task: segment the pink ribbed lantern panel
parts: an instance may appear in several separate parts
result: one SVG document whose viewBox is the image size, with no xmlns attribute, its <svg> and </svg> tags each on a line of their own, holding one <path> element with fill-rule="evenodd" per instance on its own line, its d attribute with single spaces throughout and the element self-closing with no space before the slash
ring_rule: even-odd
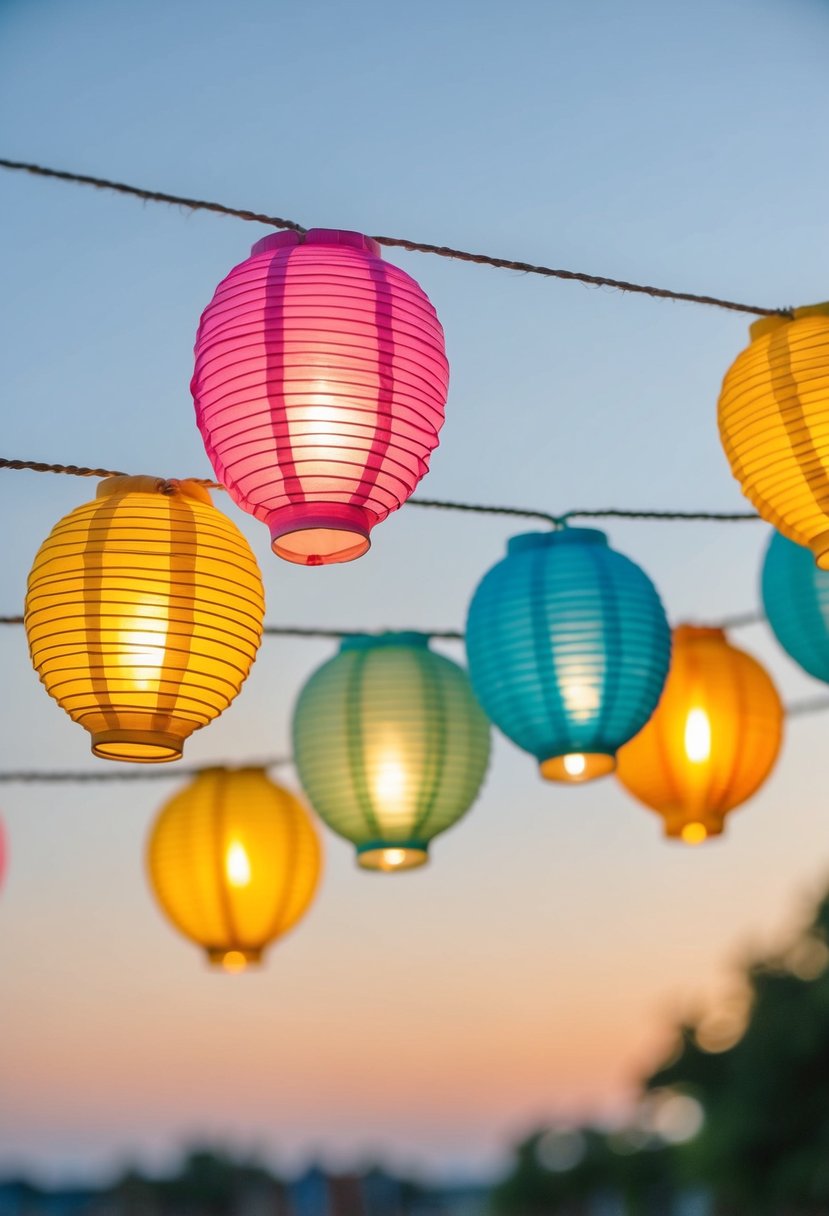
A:
<svg viewBox="0 0 829 1216">
<path fill-rule="evenodd" d="M 371 528 L 407 500 L 426 471 L 444 416 L 449 374 L 442 328 L 427 296 L 412 278 L 380 257 L 377 244 L 361 234 L 319 229 L 305 234 L 281 233 L 265 237 L 221 283 L 199 322 L 192 387 L 199 429 L 216 476 L 240 506 L 269 525 L 276 554 L 307 566 L 349 560 L 367 551 Z"/>
</svg>

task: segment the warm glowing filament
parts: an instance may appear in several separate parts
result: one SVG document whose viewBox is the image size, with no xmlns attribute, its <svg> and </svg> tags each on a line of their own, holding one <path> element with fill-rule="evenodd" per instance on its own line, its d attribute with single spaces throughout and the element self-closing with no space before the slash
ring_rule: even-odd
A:
<svg viewBox="0 0 829 1216">
<path fill-rule="evenodd" d="M 139 614 L 126 616 L 122 620 L 118 635 L 118 662 L 135 690 L 142 692 L 157 692 L 159 685 L 159 676 L 165 664 L 167 635 L 167 614 L 164 608 L 142 598 L 139 602 Z M 151 623 L 156 629 L 140 628 Z"/>
<path fill-rule="evenodd" d="M 576 777 L 583 775 L 586 768 L 586 759 L 583 754 L 576 753 L 563 756 L 563 764 L 565 771 L 569 776 Z"/>
<path fill-rule="evenodd" d="M 688 760 L 693 763 L 703 763 L 709 760 L 711 752 L 711 727 L 707 713 L 702 709 L 696 708 L 689 711 L 686 721 L 684 740 L 685 750 Z"/>
<path fill-rule="evenodd" d="M 396 867 L 400 865 L 404 862 L 406 855 L 404 850 L 400 849 L 389 848 L 384 851 L 383 857 L 387 865 L 391 867 Z"/>
<path fill-rule="evenodd" d="M 238 842 L 233 842 L 228 847 L 225 860 L 225 870 L 228 881 L 232 887 L 243 887 L 248 886 L 251 880 L 251 870 L 250 861 L 243 845 Z"/>
</svg>

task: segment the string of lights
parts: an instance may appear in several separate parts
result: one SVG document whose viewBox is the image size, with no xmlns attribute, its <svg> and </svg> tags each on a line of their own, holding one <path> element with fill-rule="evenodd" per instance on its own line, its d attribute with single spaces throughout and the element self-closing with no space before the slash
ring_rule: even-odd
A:
<svg viewBox="0 0 829 1216">
<path fill-rule="evenodd" d="M 654 298 L 693 303 L 757 316 L 790 315 L 789 308 L 771 308 L 737 302 L 717 297 L 657 287 L 585 272 L 573 271 L 403 238 L 378 235 L 371 237 L 377 244 L 490 267 L 563 280 L 576 281 L 586 285 L 604 287 L 630 294 L 643 294 Z M 204 200 L 162 192 L 85 174 L 51 168 L 33 163 L 0 158 L 0 168 L 128 195 L 142 200 L 176 206 L 192 211 L 206 211 L 303 234 L 308 230 L 296 221 Z"/>
</svg>

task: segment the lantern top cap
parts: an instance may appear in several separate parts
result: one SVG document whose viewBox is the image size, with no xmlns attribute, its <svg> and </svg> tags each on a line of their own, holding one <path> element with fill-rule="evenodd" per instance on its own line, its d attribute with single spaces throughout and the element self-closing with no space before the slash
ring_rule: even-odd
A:
<svg viewBox="0 0 829 1216">
<path fill-rule="evenodd" d="M 587 528 L 572 528 L 568 526 L 552 532 L 531 532 L 519 534 L 510 538 L 507 547 L 507 553 L 511 555 L 530 550 L 570 544 L 580 544 L 608 546 L 607 534 L 597 529 Z"/>
<path fill-rule="evenodd" d="M 697 640 L 705 638 L 726 641 L 726 634 L 724 629 L 714 626 L 705 626 L 688 623 L 681 623 L 674 628 L 673 633 L 674 641 L 686 641 Z"/>
<path fill-rule="evenodd" d="M 118 475 L 103 479 L 98 485 L 95 498 L 103 498 L 133 493 L 162 494 L 166 496 L 180 495 L 212 505 L 212 500 L 206 488 L 197 481 L 193 480 L 176 481 L 145 475 Z"/>
<path fill-rule="evenodd" d="M 749 330 L 752 343 L 765 335 L 793 322 L 811 317 L 829 317 L 829 301 L 817 304 L 798 307 L 787 313 L 777 313 L 762 317 L 750 325 Z"/>
<path fill-rule="evenodd" d="M 251 256 L 282 249 L 289 249 L 303 244 L 337 246 L 357 249 L 376 257 L 381 257 L 380 247 L 376 241 L 356 231 L 319 228 L 313 228 L 304 233 L 293 231 L 283 231 L 269 234 L 257 241 L 251 248 Z"/>
<path fill-rule="evenodd" d="M 430 638 L 429 634 L 413 631 L 394 632 L 391 631 L 376 635 L 362 634 L 344 638 L 341 643 L 340 652 L 352 650 L 363 650 L 384 647 L 399 647 L 428 649 Z"/>
</svg>

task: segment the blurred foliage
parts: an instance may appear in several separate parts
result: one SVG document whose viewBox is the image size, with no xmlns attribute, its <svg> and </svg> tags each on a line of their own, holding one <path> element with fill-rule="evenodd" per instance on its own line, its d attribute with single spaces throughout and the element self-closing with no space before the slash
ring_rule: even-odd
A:
<svg viewBox="0 0 829 1216">
<path fill-rule="evenodd" d="M 582 1151 L 576 1160 L 545 1160 L 545 1137 L 566 1134 L 540 1130 L 519 1144 L 511 1171 L 493 1193 L 493 1210 L 501 1216 L 591 1216 L 606 1194 L 625 1216 L 662 1216 L 687 1210 L 682 1197 L 709 1196 L 697 1209 L 723 1216 L 829 1216 L 829 895 L 818 908 L 813 922 L 785 954 L 751 964 L 743 977 L 744 996 L 739 1024 L 720 1010 L 680 1029 L 672 1055 L 644 1083 L 643 1105 L 632 1126 L 618 1133 L 581 1130 Z M 648 1126 L 647 1109 L 649 1094 L 686 1094 L 700 1102 L 705 1117 L 700 1131 L 683 1144 L 670 1144 L 659 1133 L 658 1120 Z"/>
</svg>

